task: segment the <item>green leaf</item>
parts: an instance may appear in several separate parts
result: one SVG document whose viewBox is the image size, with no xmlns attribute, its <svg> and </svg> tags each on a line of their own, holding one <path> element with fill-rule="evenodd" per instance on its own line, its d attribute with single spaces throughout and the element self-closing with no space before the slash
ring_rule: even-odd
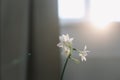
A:
<svg viewBox="0 0 120 80">
<path fill-rule="evenodd" d="M 75 63 L 79 64 L 81 62 L 77 59 L 72 57 L 69 58 L 75 62 Z"/>
</svg>

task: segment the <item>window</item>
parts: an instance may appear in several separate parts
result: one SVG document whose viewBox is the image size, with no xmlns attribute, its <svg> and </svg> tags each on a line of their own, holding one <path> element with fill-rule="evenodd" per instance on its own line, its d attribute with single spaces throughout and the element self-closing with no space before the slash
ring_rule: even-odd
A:
<svg viewBox="0 0 120 80">
<path fill-rule="evenodd" d="M 58 10 L 59 16 L 59 18 L 62 19 L 79 19 L 84 17 L 85 13 L 85 0 L 59 0 L 58 2 L 58 6 L 59 10 L 58 8 L 59 12 Z"/>
<path fill-rule="evenodd" d="M 119 7 L 120 7 L 119 3 L 120 5 L 120 0 L 59 0 L 58 3 L 58 7 L 59 19 L 76 19 L 87 18 L 85 17 L 90 18 L 88 19 L 92 22 L 100 23 L 101 22 L 106 23 L 116 21 L 120 21 L 120 12 Z"/>
<path fill-rule="evenodd" d="M 120 10 L 119 9 L 120 5 L 118 4 L 120 4 L 120 0 L 90 0 L 90 21 L 93 22 L 97 24 L 102 24 L 100 25 L 104 24 L 103 25 L 108 23 L 111 22 L 116 22 L 120 21 Z"/>
</svg>

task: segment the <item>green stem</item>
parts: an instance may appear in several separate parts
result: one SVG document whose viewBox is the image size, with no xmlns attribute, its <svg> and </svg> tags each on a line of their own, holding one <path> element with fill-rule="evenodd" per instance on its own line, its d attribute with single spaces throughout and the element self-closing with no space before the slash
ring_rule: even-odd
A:
<svg viewBox="0 0 120 80">
<path fill-rule="evenodd" d="M 72 54 L 69 54 L 65 62 L 62 73 L 60 79 L 61 80 L 63 80 L 64 73 L 67 65 L 69 59 L 71 55 Z"/>
</svg>

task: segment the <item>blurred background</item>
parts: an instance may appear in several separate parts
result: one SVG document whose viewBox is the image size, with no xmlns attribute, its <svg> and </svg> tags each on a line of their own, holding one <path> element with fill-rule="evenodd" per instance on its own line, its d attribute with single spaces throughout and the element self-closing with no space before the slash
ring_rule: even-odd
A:
<svg viewBox="0 0 120 80">
<path fill-rule="evenodd" d="M 87 62 L 80 62 L 80 64 L 77 64 L 70 60 L 65 71 L 64 80 L 120 80 L 120 75 L 119 77 L 120 72 L 119 67 L 120 69 L 120 39 L 119 35 L 120 29 L 120 14 L 119 7 L 120 0 L 49 0 L 0 0 L 0 80 L 59 80 L 61 71 L 63 67 L 65 59 L 66 59 L 64 53 L 56 46 L 59 41 L 59 35 L 66 34 L 68 33 L 70 36 L 74 38 L 73 45 L 74 47 L 82 50 L 86 44 L 90 52 L 87 57 Z M 73 56 L 79 59 L 78 55 L 74 54 Z"/>
</svg>

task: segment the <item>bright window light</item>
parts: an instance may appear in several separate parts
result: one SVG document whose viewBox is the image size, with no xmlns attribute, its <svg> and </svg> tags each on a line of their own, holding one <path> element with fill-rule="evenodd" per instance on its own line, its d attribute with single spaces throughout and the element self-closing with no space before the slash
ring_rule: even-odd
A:
<svg viewBox="0 0 120 80">
<path fill-rule="evenodd" d="M 90 21 L 94 24 L 100 28 L 103 28 L 104 27 L 111 22 L 116 22 L 120 21 L 120 9 L 119 11 L 120 5 L 120 0 L 90 0 Z"/>
<path fill-rule="evenodd" d="M 58 14 L 60 19 L 79 19 L 84 17 L 85 13 L 85 0 L 58 0 Z"/>
</svg>

